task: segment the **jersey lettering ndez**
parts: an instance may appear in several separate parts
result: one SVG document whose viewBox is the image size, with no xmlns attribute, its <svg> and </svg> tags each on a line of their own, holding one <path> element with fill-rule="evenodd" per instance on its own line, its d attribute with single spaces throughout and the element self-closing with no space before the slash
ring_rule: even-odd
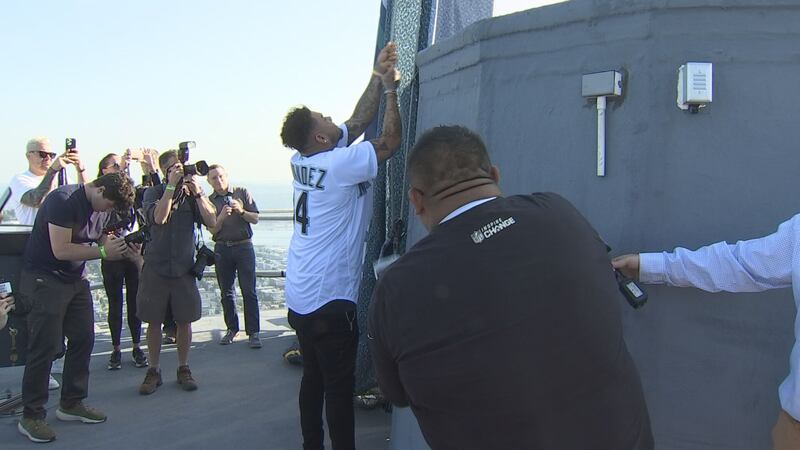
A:
<svg viewBox="0 0 800 450">
<path fill-rule="evenodd" d="M 378 161 L 373 145 L 368 140 L 347 147 L 348 135 L 346 127 L 342 125 L 342 137 L 335 148 L 306 157 L 297 152 L 291 159 L 293 178 L 294 229 L 289 249 L 285 289 L 287 307 L 299 314 L 310 314 L 332 300 L 357 301 L 365 248 L 365 237 L 372 211 L 372 194 L 371 183 L 377 175 Z"/>
</svg>

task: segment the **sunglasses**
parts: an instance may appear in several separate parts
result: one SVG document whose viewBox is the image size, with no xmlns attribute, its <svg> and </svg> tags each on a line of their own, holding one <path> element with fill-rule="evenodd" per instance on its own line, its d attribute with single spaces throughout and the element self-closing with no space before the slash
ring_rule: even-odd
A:
<svg viewBox="0 0 800 450">
<path fill-rule="evenodd" d="M 105 169 L 109 169 L 112 168 L 116 169 L 120 169 L 121 167 L 119 163 L 116 163 L 109 165 L 103 168 Z"/>
<path fill-rule="evenodd" d="M 32 151 L 27 153 L 38 153 L 38 155 L 41 159 L 45 159 L 49 157 L 50 159 L 54 159 L 57 155 L 57 154 L 53 152 L 37 151 Z"/>
</svg>

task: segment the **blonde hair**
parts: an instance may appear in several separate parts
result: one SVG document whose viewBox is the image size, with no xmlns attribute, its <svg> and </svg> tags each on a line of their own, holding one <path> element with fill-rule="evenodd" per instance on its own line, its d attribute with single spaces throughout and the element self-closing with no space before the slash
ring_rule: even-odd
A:
<svg viewBox="0 0 800 450">
<path fill-rule="evenodd" d="M 48 138 L 44 137 L 36 137 L 29 140 L 26 145 L 26 154 L 29 152 L 34 152 L 42 150 L 45 144 L 49 144 L 50 142 Z"/>
</svg>

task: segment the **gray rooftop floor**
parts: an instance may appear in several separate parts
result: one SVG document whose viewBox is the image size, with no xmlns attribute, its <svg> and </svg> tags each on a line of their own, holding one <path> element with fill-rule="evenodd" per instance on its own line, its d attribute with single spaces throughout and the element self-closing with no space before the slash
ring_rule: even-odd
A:
<svg viewBox="0 0 800 450">
<path fill-rule="evenodd" d="M 130 356 L 130 340 L 125 324 L 123 334 L 123 369 L 116 371 L 105 370 L 111 347 L 110 336 L 104 324 L 98 323 L 95 347 L 91 363 L 90 394 L 86 403 L 105 412 L 109 418 L 106 423 L 94 425 L 58 421 L 54 414 L 59 391 L 52 391 L 48 407 L 48 421 L 57 434 L 57 440 L 47 444 L 32 444 L 16 430 L 18 417 L 0 416 L 0 449 L 9 450 L 37 447 L 56 449 L 259 449 L 279 450 L 302 448 L 297 401 L 301 369 L 284 362 L 281 356 L 294 337 L 285 321 L 285 311 L 261 311 L 263 349 L 249 349 L 242 332 L 232 346 L 221 346 L 217 343 L 225 327 L 221 316 L 204 318 L 193 325 L 193 343 L 189 363 L 201 389 L 193 392 L 182 392 L 175 380 L 177 361 L 175 345 L 164 346 L 161 364 L 164 384 L 151 396 L 139 396 L 138 389 L 146 370 L 133 367 Z M 388 450 L 391 416 L 380 409 L 370 411 L 356 410 L 356 442 L 358 448 L 366 450 Z M 13 392 L 19 392 L 20 368 L 0 368 L 0 393 L 11 387 Z"/>
</svg>

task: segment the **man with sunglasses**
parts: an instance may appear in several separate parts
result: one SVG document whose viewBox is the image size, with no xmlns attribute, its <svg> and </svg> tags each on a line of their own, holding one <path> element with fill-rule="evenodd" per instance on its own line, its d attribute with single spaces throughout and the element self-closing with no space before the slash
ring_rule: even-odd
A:
<svg viewBox="0 0 800 450">
<path fill-rule="evenodd" d="M 12 193 L 9 203 L 9 207 L 14 209 L 18 222 L 23 225 L 33 225 L 38 210 L 45 197 L 58 186 L 57 176 L 61 169 L 69 165 L 73 165 L 76 171 L 78 183 L 83 185 L 87 182 L 85 170 L 77 150 L 73 150 L 59 155 L 51 151 L 50 139 L 39 137 L 30 140 L 26 146 L 26 155 L 29 166 L 28 170 L 13 177 L 9 183 Z"/>
</svg>

